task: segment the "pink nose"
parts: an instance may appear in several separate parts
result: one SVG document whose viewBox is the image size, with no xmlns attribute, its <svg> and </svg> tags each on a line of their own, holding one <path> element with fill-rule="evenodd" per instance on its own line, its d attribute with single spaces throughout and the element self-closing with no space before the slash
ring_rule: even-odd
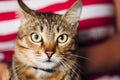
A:
<svg viewBox="0 0 120 80">
<path fill-rule="evenodd" d="M 46 51 L 46 53 L 49 59 L 51 58 L 51 56 L 55 53 L 52 51 Z"/>
</svg>

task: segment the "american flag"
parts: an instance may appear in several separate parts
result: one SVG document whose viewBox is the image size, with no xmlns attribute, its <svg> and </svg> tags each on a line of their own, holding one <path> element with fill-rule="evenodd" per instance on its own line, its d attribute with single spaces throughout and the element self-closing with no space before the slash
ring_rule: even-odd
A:
<svg viewBox="0 0 120 80">
<path fill-rule="evenodd" d="M 80 20 L 80 24 L 78 28 L 79 32 L 79 35 L 83 37 L 82 38 L 80 38 L 81 43 L 82 41 L 84 42 L 90 40 L 95 40 L 103 38 L 107 36 L 110 36 L 114 34 L 114 15 L 113 0 L 82 0 L 83 4 L 82 14 L 81 15 Z M 17 16 L 16 13 L 19 9 L 18 8 L 17 0 L 0 0 L 0 60 L 3 61 L 7 61 L 11 60 L 13 52 L 14 52 L 14 46 L 15 38 L 17 34 L 18 28 L 20 24 L 20 20 Z M 47 12 L 51 12 L 60 14 L 64 14 L 66 11 L 76 0 L 23 0 L 25 4 L 27 4 L 30 8 L 38 11 Z M 88 36 L 83 36 L 86 35 Z"/>
</svg>

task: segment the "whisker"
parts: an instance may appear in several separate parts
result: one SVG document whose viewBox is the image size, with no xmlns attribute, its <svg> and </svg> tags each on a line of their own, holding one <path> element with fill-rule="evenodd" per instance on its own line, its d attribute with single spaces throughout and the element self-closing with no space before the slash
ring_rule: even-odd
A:
<svg viewBox="0 0 120 80">
<path fill-rule="evenodd" d="M 91 63 L 92 62 L 93 63 L 97 63 L 95 61 L 91 60 L 88 58 L 83 56 L 77 55 L 73 55 L 74 57 L 84 59 L 90 62 Z"/>
<path fill-rule="evenodd" d="M 64 62 L 67 67 L 68 65 L 68 68 L 72 70 L 73 74 L 72 72 L 71 78 L 75 79 L 74 78 L 74 73 L 76 76 L 76 78 L 79 78 L 79 76 L 77 72 L 76 73 L 75 69 L 73 69 L 72 65 L 73 67 L 73 65 L 67 62 L 66 61 L 66 60 Z M 74 63 L 74 61 L 70 62 L 72 61 L 69 62 Z M 65 59 L 67 58 L 63 58 Z"/>
<path fill-rule="evenodd" d="M 64 57 L 63 58 L 71 63 L 75 64 L 71 66 L 73 67 L 79 72 L 74 71 L 76 75 L 78 79 L 79 80 L 80 79 L 80 75 L 79 77 L 80 73 L 83 74 L 87 79 L 87 77 L 84 72 L 79 69 L 83 67 L 79 65 L 81 64 L 78 64 L 78 63 L 71 60 L 72 59 L 68 59 Z M 68 62 L 67 64 L 69 64 Z M 78 74 L 76 74 L 76 73 L 77 73 Z"/>
<path fill-rule="evenodd" d="M 65 62 L 61 62 L 61 63 L 63 70 L 67 71 L 65 69 L 68 67 L 63 63 Z"/>
</svg>

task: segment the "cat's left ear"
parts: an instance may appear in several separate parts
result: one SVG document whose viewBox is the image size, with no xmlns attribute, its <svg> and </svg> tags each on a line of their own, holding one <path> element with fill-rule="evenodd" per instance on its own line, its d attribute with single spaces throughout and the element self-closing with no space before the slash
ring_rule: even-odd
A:
<svg viewBox="0 0 120 80">
<path fill-rule="evenodd" d="M 69 23 L 75 25 L 73 24 L 78 24 L 78 20 L 79 21 L 82 9 L 82 4 L 81 0 L 77 0 L 68 10 L 63 16 L 64 19 Z"/>
<path fill-rule="evenodd" d="M 20 15 L 22 23 L 24 23 L 29 20 L 35 17 L 36 13 L 35 11 L 31 9 L 27 6 L 24 4 L 22 0 L 17 0 L 18 4 L 19 4 L 20 10 L 18 12 L 19 16 Z"/>
</svg>

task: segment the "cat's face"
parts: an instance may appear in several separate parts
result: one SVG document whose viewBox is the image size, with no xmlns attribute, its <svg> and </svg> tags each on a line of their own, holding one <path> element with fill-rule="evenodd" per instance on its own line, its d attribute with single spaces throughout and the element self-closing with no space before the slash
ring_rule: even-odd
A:
<svg viewBox="0 0 120 80">
<path fill-rule="evenodd" d="M 33 12 L 29 10 L 30 12 L 29 14 L 28 11 L 27 12 L 24 5 L 22 2 L 22 7 L 25 15 L 24 16 L 24 23 L 20 26 L 18 34 L 16 41 L 16 45 L 15 54 L 21 62 L 22 62 L 26 65 L 34 68 L 35 69 L 39 69 L 43 71 L 49 72 L 50 71 L 63 70 L 63 71 L 67 69 L 65 64 L 72 66 L 73 66 L 76 61 L 76 57 L 75 56 L 77 52 L 76 48 L 77 48 L 76 44 L 77 38 L 76 39 L 77 34 L 77 30 L 78 22 L 80 14 L 81 5 L 79 1 L 78 1 L 67 11 L 65 15 L 61 15 L 50 13 L 45 13 Z M 64 66 L 64 70 L 63 68 Z M 21 2 L 20 3 L 21 5 Z"/>
</svg>

